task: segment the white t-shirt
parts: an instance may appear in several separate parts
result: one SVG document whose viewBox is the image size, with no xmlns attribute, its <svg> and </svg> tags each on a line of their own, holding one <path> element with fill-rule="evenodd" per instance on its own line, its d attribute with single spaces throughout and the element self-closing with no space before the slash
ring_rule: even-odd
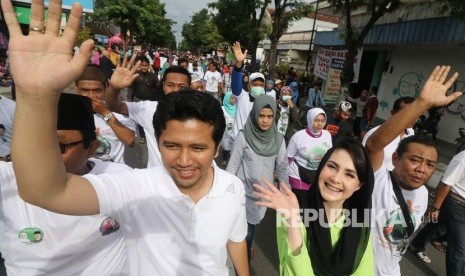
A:
<svg viewBox="0 0 465 276">
<path fill-rule="evenodd" d="M 407 232 L 407 226 L 403 227 L 403 217 L 401 208 L 398 202 L 392 186 L 391 178 L 384 164 L 380 169 L 375 172 L 375 184 L 372 196 L 373 212 L 375 227 L 372 228 L 372 236 L 376 270 L 376 275 L 382 276 L 389 275 L 400 275 L 400 268 L 399 263 L 404 253 L 408 246 L 408 243 L 404 243 L 402 238 Z M 402 193 L 410 212 L 414 226 L 416 231 L 422 222 L 422 218 L 427 208 L 428 202 L 428 192 L 425 186 L 412 191 L 405 190 L 401 188 Z"/>
<path fill-rule="evenodd" d="M 143 127 L 145 132 L 148 150 L 148 160 L 147 167 L 153 167 L 157 166 L 162 165 L 162 161 L 160 152 L 157 143 L 154 130 L 153 123 L 153 117 L 155 113 L 157 108 L 158 102 L 154 101 L 141 101 L 139 102 L 126 102 L 129 118 L 134 120 L 137 123 Z"/>
<path fill-rule="evenodd" d="M 204 80 L 206 81 L 206 85 L 205 90 L 209 92 L 218 92 L 218 84 L 221 83 L 222 83 L 222 79 L 221 74 L 217 71 L 213 72 L 209 71 L 207 71 L 204 76 Z"/>
<path fill-rule="evenodd" d="M 266 91 L 265 94 L 271 96 L 276 102 L 276 92 L 273 88 L 271 91 Z"/>
<path fill-rule="evenodd" d="M 225 117 L 226 127 L 221 142 L 221 146 L 224 150 L 228 151 L 232 150 L 233 142 L 233 138 L 232 140 L 233 134 L 234 118 L 233 118 L 225 111 L 225 107 L 223 105 L 222 107 L 223 112 Z"/>
<path fill-rule="evenodd" d="M 94 156 L 95 157 L 102 160 L 107 161 L 111 160 L 115 162 L 125 164 L 124 159 L 125 144 L 118 138 L 114 132 L 109 124 L 105 122 L 100 114 L 94 114 L 94 120 L 96 128 L 97 138 L 100 144 Z M 135 132 L 135 123 L 133 120 L 118 113 L 113 113 L 114 116 L 125 126 Z"/>
<path fill-rule="evenodd" d="M 326 153 L 332 146 L 332 141 L 331 134 L 326 130 L 322 130 L 321 136 L 317 138 L 312 137 L 308 134 L 306 128 L 295 133 L 290 140 L 288 146 L 288 158 L 292 158 L 299 163 L 299 165 L 311 170 L 317 170 L 322 158 Z M 295 178 L 300 180 L 298 168 L 297 164 L 294 161 L 289 164 L 289 177 Z"/>
<path fill-rule="evenodd" d="M 290 111 L 290 107 L 288 106 L 284 107 L 284 106 L 279 105 L 280 111 L 280 116 L 277 123 L 277 127 L 279 132 L 280 132 L 284 137 L 287 130 L 287 128 L 289 124 Z"/>
<path fill-rule="evenodd" d="M 239 96 L 235 96 L 236 98 L 236 117 L 234 123 L 233 132 L 233 136 L 234 140 L 235 140 L 240 131 L 244 126 L 251 111 L 253 106 L 253 102 L 250 101 L 250 97 L 248 92 L 247 92 L 243 90 Z"/>
<path fill-rule="evenodd" d="M 8 275 L 19 275 L 23 276 L 34 275 L 60 276 L 67 275 L 129 275 L 126 249 L 123 234 L 117 221 L 110 217 L 101 215 L 87 216 L 71 216 L 54 213 L 24 202 L 18 194 L 16 181 L 11 163 L 0 162 L 0 209 L 0 232 L 2 236 L 0 240 L 0 250 L 4 259 Z M 119 172 L 132 169 L 125 165 L 111 162 L 105 162 L 95 159 L 89 159 L 96 164 L 90 173 Z M 34 232 L 40 232 L 38 236 L 39 241 L 35 241 Z"/>
<path fill-rule="evenodd" d="M 243 183 L 236 177 L 218 168 L 213 161 L 214 175 L 213 184 L 209 193 L 195 204 L 190 197 L 180 192 L 167 171 L 163 166 L 136 170 L 119 174 L 91 175 L 85 176 L 93 185 L 97 193 L 100 206 L 100 213 L 110 216 L 120 221 L 128 249 L 129 275 L 228 275 L 228 269 L 226 265 L 227 254 L 226 245 L 228 241 L 240 242 L 245 239 L 247 228 L 245 210 L 245 195 Z"/>
<path fill-rule="evenodd" d="M 450 186 L 451 191 L 459 195 L 465 199 L 465 151 L 461 151 L 461 152 L 455 155 L 450 162 L 445 172 L 441 181 L 446 185 Z"/>
<path fill-rule="evenodd" d="M 0 157 L 4 157 L 11 152 L 10 146 L 12 134 L 14 115 L 16 104 L 15 102 L 1 95 L 0 100 L 0 123 L 5 127 L 5 131 L 4 135 L 0 135 Z"/>
<path fill-rule="evenodd" d="M 397 136 L 393 141 L 384 148 L 384 165 L 386 166 L 387 170 L 391 171 L 395 168 L 392 162 L 392 156 L 393 154 L 396 150 L 401 139 L 401 137 Z M 366 142 L 371 135 L 380 127 L 378 126 L 369 130 L 365 135 L 361 144 L 365 146 Z M 407 137 L 410 136 L 414 135 L 414 131 L 412 128 L 408 128 L 402 137 L 402 139 Z"/>
</svg>

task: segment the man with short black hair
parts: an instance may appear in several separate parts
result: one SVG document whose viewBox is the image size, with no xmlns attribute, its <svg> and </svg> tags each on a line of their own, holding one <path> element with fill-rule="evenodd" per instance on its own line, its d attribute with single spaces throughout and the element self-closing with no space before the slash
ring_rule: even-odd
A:
<svg viewBox="0 0 465 276">
<path fill-rule="evenodd" d="M 333 112 L 332 116 L 327 116 L 326 123 L 324 129 L 328 130 L 332 137 L 332 141 L 334 145 L 341 139 L 349 136 L 346 133 L 346 121 L 350 118 L 353 109 L 351 103 L 347 101 L 340 101 L 337 105 L 334 112 Z"/>
<path fill-rule="evenodd" d="M 219 100 L 220 100 L 223 93 L 223 81 L 220 73 L 216 69 L 216 64 L 213 60 L 208 66 L 208 70 L 205 74 L 204 77 L 203 86 L 203 90 L 211 95 L 215 98 Z"/>
<path fill-rule="evenodd" d="M 456 73 L 447 80 L 447 76 L 450 70 L 449 66 L 437 66 L 432 73 L 425 84 L 420 95 L 410 105 L 396 113 L 379 127 L 367 140 L 366 146 L 375 177 L 375 185 L 372 197 L 373 209 L 376 213 L 372 234 L 376 271 L 376 275 L 400 275 L 400 268 L 399 263 L 409 244 L 409 239 L 412 234 L 420 225 L 428 204 L 428 192 L 424 184 L 430 179 L 436 168 L 438 160 L 438 153 L 431 139 L 413 136 L 402 139 L 392 157 L 394 168 L 391 172 L 386 168 L 384 157 L 384 148 L 395 139 L 422 114 L 431 107 L 447 105 L 463 93 L 457 92 L 447 96 L 447 92 L 459 75 Z"/>
</svg>

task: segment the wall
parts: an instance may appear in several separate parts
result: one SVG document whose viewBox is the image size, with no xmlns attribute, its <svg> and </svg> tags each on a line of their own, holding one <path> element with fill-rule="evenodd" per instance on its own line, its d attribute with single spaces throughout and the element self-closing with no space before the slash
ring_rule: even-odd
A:
<svg viewBox="0 0 465 276">
<path fill-rule="evenodd" d="M 458 79 L 456 90 L 465 91 L 465 65 L 463 61 L 465 57 L 465 47 L 457 45 L 420 45 L 416 46 L 396 46 L 391 52 L 391 56 L 388 71 L 383 73 L 379 90 L 378 97 L 380 101 L 380 105 L 376 116 L 384 120 L 390 117 L 390 112 L 393 102 L 401 96 L 417 96 L 432 71 L 436 65 L 451 65 L 453 72 L 457 71 L 461 74 Z M 458 127 L 465 127 L 465 95 L 455 103 L 446 109 L 439 125 L 439 131 L 438 138 L 453 143 L 458 134 Z"/>
</svg>

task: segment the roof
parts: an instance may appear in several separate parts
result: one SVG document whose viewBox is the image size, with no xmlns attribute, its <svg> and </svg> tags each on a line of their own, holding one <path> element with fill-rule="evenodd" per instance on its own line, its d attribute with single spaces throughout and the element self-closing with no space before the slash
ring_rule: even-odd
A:
<svg viewBox="0 0 465 276">
<path fill-rule="evenodd" d="M 373 26 L 364 40 L 364 45 L 393 45 L 416 44 L 451 43 L 460 43 L 465 42 L 465 22 L 460 21 L 449 17 L 443 17 L 441 18 L 436 18 L 408 21 L 377 25 Z M 343 46 L 344 42 L 342 39 L 343 30 L 318 32 L 315 38 L 315 45 L 334 46 Z"/>
</svg>

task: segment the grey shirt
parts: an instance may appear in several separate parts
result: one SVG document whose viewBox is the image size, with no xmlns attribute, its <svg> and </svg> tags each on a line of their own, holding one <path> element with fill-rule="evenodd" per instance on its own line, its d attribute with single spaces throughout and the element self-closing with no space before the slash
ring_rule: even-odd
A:
<svg viewBox="0 0 465 276">
<path fill-rule="evenodd" d="M 266 211 L 266 207 L 256 205 L 255 203 L 258 199 L 253 193 L 255 190 L 252 184 L 257 183 L 266 188 L 266 186 L 262 179 L 265 179 L 273 183 L 274 179 L 273 172 L 276 171 L 279 181 L 283 181 L 288 187 L 289 185 L 287 152 L 284 140 L 284 138 L 279 151 L 276 155 L 268 157 L 261 156 L 257 154 L 250 148 L 245 139 L 243 131 L 241 131 L 235 140 L 230 159 L 226 170 L 240 178 L 244 184 L 246 195 L 246 207 L 247 221 L 251 224 L 258 224 L 263 218 Z"/>
</svg>

